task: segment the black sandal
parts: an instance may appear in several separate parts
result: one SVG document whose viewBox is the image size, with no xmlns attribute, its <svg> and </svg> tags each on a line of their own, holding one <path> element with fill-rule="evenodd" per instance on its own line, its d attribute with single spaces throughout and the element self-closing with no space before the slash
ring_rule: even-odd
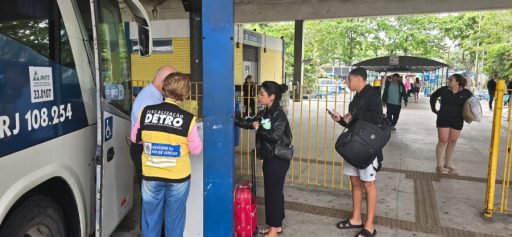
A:
<svg viewBox="0 0 512 237">
<path fill-rule="evenodd" d="M 374 233 L 370 233 L 367 229 L 364 228 L 356 234 L 355 237 L 359 237 L 361 235 L 365 237 L 372 237 L 377 236 L 377 232 L 375 228 L 373 232 Z"/>
<path fill-rule="evenodd" d="M 362 223 L 358 225 L 353 225 L 350 221 L 350 219 L 345 219 L 347 220 L 343 220 L 337 223 L 336 226 L 339 229 L 345 229 L 358 228 L 362 228 L 364 227 L 364 223 Z"/>
</svg>

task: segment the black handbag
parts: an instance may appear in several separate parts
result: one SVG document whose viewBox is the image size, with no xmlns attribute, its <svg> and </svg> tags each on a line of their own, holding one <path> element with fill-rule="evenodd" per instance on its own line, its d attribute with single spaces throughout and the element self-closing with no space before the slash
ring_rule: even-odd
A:
<svg viewBox="0 0 512 237">
<path fill-rule="evenodd" d="M 287 125 L 284 130 L 283 135 L 276 145 L 274 149 L 274 157 L 286 160 L 292 160 L 293 158 L 294 146 L 293 147 L 292 136 L 291 131 L 289 126 Z"/>
<path fill-rule="evenodd" d="M 286 146 L 279 144 L 277 145 L 276 146 L 274 152 L 275 157 L 280 158 L 286 160 L 292 160 L 293 158 L 293 153 L 294 147 L 292 146 Z"/>
<path fill-rule="evenodd" d="M 365 169 L 372 163 L 379 153 L 389 140 L 391 135 L 391 129 L 388 118 L 383 118 L 383 122 L 377 125 L 361 120 L 356 121 L 354 125 L 347 131 L 342 133 L 338 138 L 335 145 L 335 149 L 343 158 L 346 161 L 357 169 Z"/>
</svg>

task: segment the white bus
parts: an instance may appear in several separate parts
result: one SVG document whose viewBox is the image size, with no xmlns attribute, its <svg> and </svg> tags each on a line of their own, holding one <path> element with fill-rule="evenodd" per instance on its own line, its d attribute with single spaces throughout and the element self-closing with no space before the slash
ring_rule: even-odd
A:
<svg viewBox="0 0 512 237">
<path fill-rule="evenodd" d="M 131 99 L 130 64 L 123 24 L 118 0 L 1 0 L 0 8 L 0 237 L 76 236 L 109 236 L 131 207 L 133 203 L 133 168 L 129 154 L 129 139 Z M 150 53 L 151 43 L 148 17 L 138 0 L 124 0 L 139 24 L 141 52 L 146 55 Z"/>
</svg>

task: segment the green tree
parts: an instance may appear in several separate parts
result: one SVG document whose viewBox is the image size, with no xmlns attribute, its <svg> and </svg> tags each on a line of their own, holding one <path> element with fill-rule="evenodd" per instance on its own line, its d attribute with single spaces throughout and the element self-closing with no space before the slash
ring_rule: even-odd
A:
<svg viewBox="0 0 512 237">
<path fill-rule="evenodd" d="M 24 44 L 33 49 L 44 56 L 49 57 L 49 51 L 48 30 L 49 25 L 47 20 L 21 20 L 19 21 L 15 21 L 7 22 L 0 24 L 0 30 L 1 34 L 8 36 Z"/>
<path fill-rule="evenodd" d="M 305 85 L 314 85 L 320 73 L 319 66 L 326 64 L 335 65 L 337 61 L 348 65 L 371 58 L 392 55 L 404 55 L 428 58 L 445 62 L 453 69 L 459 71 L 473 72 L 476 64 L 484 60 L 484 72 L 489 75 L 497 73 L 502 77 L 511 78 L 512 74 L 510 69 L 512 37 L 512 11 L 499 11 L 483 13 L 462 13 L 443 15 L 377 17 L 314 21 L 306 21 L 305 26 L 304 56 L 305 60 Z M 252 24 L 244 26 L 277 37 L 285 38 L 286 53 L 286 73 L 290 79 L 293 72 L 293 51 L 294 23 L 271 23 L 269 24 Z"/>
<path fill-rule="evenodd" d="M 485 57 L 485 61 L 484 72 L 490 76 L 496 74 L 499 78 L 504 79 L 512 79 L 512 48 L 509 43 L 503 43 L 499 44 L 495 44 L 488 46 L 487 53 Z"/>
<path fill-rule="evenodd" d="M 439 58 L 441 55 L 444 48 L 443 36 L 438 33 L 440 33 L 439 26 L 440 22 L 438 16 L 400 16 L 396 17 L 377 18 L 378 35 L 383 38 L 382 46 L 386 55 L 400 55 L 415 56 L 429 58 Z"/>
<path fill-rule="evenodd" d="M 475 42 L 476 38 L 474 37 L 478 32 L 479 13 L 465 13 L 463 14 L 448 15 L 441 18 L 441 23 L 440 27 L 445 37 L 452 42 L 454 51 L 451 51 L 450 47 L 446 56 L 453 56 L 455 60 L 452 59 L 453 64 L 450 65 L 455 68 L 460 68 L 463 64 L 466 72 L 471 72 L 476 59 L 476 55 L 478 42 Z M 447 58 L 444 59 L 448 62 Z"/>
<path fill-rule="evenodd" d="M 329 63 L 333 64 L 337 60 L 349 65 L 354 63 L 367 57 L 368 53 L 366 47 L 368 44 L 368 38 L 371 33 L 370 24 L 371 20 L 364 18 L 362 19 L 345 19 L 316 22 L 311 22 L 308 26 L 309 28 L 314 29 L 312 33 L 317 37 L 310 37 L 319 46 L 318 53 L 319 59 L 322 64 Z"/>
<path fill-rule="evenodd" d="M 485 48 L 484 67 L 484 72 L 490 76 L 496 74 L 501 78 L 506 79 L 512 79 L 512 11 L 501 11 L 499 12 L 494 12 L 486 13 L 482 21 L 481 31 L 479 36 L 482 43 L 482 48 Z"/>
</svg>

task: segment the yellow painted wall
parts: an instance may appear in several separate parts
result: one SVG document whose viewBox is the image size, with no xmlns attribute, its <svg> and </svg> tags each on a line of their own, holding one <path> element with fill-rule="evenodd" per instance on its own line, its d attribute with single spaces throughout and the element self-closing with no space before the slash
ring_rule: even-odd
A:
<svg viewBox="0 0 512 237">
<path fill-rule="evenodd" d="M 142 81 L 151 82 L 154 75 L 160 66 L 165 65 L 170 65 L 174 67 L 179 71 L 185 73 L 190 73 L 190 38 L 172 38 L 173 49 L 173 53 L 154 53 L 149 57 L 141 58 L 137 53 L 131 54 L 132 66 L 132 79 L 134 82 L 134 86 L 145 86 L 143 85 L 137 85 Z M 265 52 L 261 47 L 260 52 L 261 65 L 260 63 L 260 81 L 272 80 L 282 84 L 282 60 L 280 51 L 269 49 Z M 234 47 L 234 83 L 239 85 L 243 84 L 243 48 L 241 43 L 239 48 Z"/>
<path fill-rule="evenodd" d="M 151 56 L 143 58 L 138 55 L 138 53 L 131 54 L 132 65 L 132 81 L 152 81 L 153 78 L 157 70 L 163 65 L 170 65 L 176 68 L 180 72 L 186 73 L 190 73 L 190 38 L 172 38 L 172 45 L 173 49 L 172 53 L 153 53 Z"/>
<path fill-rule="evenodd" d="M 243 84 L 244 80 L 243 75 L 243 44 L 239 43 L 240 47 L 238 48 L 237 48 L 235 43 L 234 54 L 234 83 L 235 85 L 239 85 Z"/>
<path fill-rule="evenodd" d="M 281 52 L 276 50 L 267 49 L 265 53 L 263 47 L 260 50 L 260 79 L 261 82 L 266 81 L 275 81 L 279 83 L 283 83 L 282 72 L 282 56 Z"/>
</svg>

